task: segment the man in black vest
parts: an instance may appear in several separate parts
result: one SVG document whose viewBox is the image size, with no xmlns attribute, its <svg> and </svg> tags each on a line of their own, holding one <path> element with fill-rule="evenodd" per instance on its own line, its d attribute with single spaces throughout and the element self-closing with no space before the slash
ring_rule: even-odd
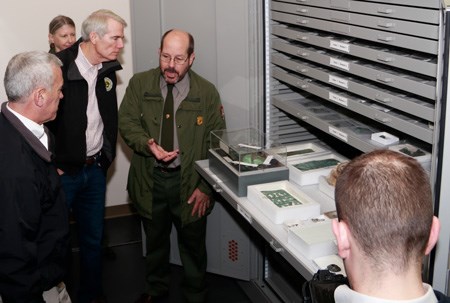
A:
<svg viewBox="0 0 450 303">
<path fill-rule="evenodd" d="M 105 302 L 102 286 L 101 250 L 105 205 L 106 181 L 106 172 L 116 155 L 117 123 L 117 101 L 116 88 L 117 82 L 116 71 L 123 69 L 116 59 L 124 46 L 124 29 L 126 22 L 119 16 L 108 10 L 98 10 L 90 15 L 82 24 L 82 37 L 74 45 L 56 54 L 64 64 L 62 68 L 64 80 L 63 98 L 58 111 L 58 118 L 47 125 L 56 137 L 56 162 L 61 178 L 68 205 L 75 215 L 80 247 L 80 287 L 78 303 Z"/>
</svg>

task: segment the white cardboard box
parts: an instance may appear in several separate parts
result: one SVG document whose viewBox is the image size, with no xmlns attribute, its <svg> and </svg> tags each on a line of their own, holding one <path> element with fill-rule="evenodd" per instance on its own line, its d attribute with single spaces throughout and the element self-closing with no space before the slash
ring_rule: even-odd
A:
<svg viewBox="0 0 450 303">
<path fill-rule="evenodd" d="M 314 259 L 320 257 L 337 253 L 337 247 L 334 234 L 333 235 L 331 220 L 322 215 L 315 219 L 320 219 L 315 221 L 310 219 L 307 223 L 294 226 L 288 228 L 288 243 L 292 244 L 297 250 L 310 259 Z"/>
<path fill-rule="evenodd" d="M 306 219 L 320 215 L 320 204 L 310 198 L 306 195 L 296 186 L 287 181 L 277 181 L 279 182 L 274 182 L 248 186 L 247 196 L 248 200 L 263 212 L 270 220 L 276 224 L 282 224 L 285 220 L 302 219 Z"/>
<path fill-rule="evenodd" d="M 428 152 L 411 144 L 410 144 L 404 143 L 406 144 L 401 144 L 397 145 L 389 146 L 389 149 L 396 151 L 408 156 L 412 157 L 418 161 L 426 171 L 430 172 L 431 170 L 431 153 Z M 413 153 L 419 151 L 423 152 L 423 155 L 417 156 L 412 156 L 407 153 L 403 152 L 402 149 L 406 149 Z"/>
<path fill-rule="evenodd" d="M 329 197 L 333 199 L 335 199 L 335 194 L 334 196 L 335 190 L 335 186 L 330 185 L 327 180 L 327 176 L 320 176 L 319 179 L 319 184 L 318 186 L 320 191 Z"/>
<path fill-rule="evenodd" d="M 337 164 L 333 164 L 329 166 L 313 169 L 303 170 L 295 166 L 323 160 L 334 160 L 339 163 L 347 161 L 347 159 L 343 157 L 333 153 L 326 153 L 315 157 L 307 158 L 296 161 L 288 164 L 289 172 L 289 180 L 301 186 L 315 184 L 319 183 L 319 176 L 327 176 L 331 171 Z"/>
<path fill-rule="evenodd" d="M 297 161 L 304 158 L 308 158 L 313 156 L 317 156 L 318 154 L 327 153 L 329 152 L 329 150 L 313 142 L 308 143 L 287 145 L 286 144 L 286 148 L 287 156 L 286 154 L 287 163 L 289 163 Z"/>
<path fill-rule="evenodd" d="M 383 145 L 389 145 L 395 143 L 399 141 L 399 138 L 393 135 L 386 132 L 377 132 L 379 133 L 374 133 L 371 135 L 371 139 Z"/>
</svg>

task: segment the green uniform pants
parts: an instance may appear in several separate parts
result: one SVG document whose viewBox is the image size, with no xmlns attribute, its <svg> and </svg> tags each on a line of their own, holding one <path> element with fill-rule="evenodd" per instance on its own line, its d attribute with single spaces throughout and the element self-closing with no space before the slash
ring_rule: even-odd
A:
<svg viewBox="0 0 450 303">
<path fill-rule="evenodd" d="M 183 294 L 186 302 L 206 302 L 206 282 L 205 278 L 207 262 L 206 246 L 205 242 L 206 232 L 206 216 L 192 223 L 182 226 L 181 221 L 181 203 L 187 203 L 187 201 L 180 201 L 180 171 L 170 172 L 163 172 L 155 168 L 154 173 L 154 183 L 152 219 L 141 218 L 143 223 L 146 234 L 147 245 L 146 266 L 146 277 L 148 289 L 148 293 L 152 296 L 159 296 L 167 293 L 169 289 L 170 269 L 169 263 L 170 251 L 170 235 L 173 222 L 176 228 L 178 236 L 178 243 L 180 256 L 184 271 L 182 286 Z"/>
</svg>

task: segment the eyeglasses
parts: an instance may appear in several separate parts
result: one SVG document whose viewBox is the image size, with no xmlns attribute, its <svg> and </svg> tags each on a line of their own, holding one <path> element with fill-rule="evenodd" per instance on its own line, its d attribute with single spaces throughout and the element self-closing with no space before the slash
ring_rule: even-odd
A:
<svg viewBox="0 0 450 303">
<path fill-rule="evenodd" d="M 162 53 L 160 56 L 160 60 L 167 63 L 170 63 L 172 60 L 173 59 L 174 63 L 174 64 L 178 65 L 182 65 L 183 64 L 187 61 L 189 57 L 183 58 L 185 57 L 177 56 L 176 56 L 173 58 L 169 55 L 167 54 Z"/>
</svg>

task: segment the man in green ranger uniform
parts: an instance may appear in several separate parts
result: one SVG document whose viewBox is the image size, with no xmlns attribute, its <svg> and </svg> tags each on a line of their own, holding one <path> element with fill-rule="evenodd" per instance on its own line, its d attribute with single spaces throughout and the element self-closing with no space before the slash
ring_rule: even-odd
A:
<svg viewBox="0 0 450 303">
<path fill-rule="evenodd" d="M 211 189 L 195 170 L 194 161 L 207 158 L 211 130 L 225 129 L 225 120 L 219 94 L 214 85 L 190 69 L 195 58 L 193 37 L 189 33 L 179 30 L 170 30 L 163 35 L 159 52 L 160 67 L 134 75 L 130 81 L 119 110 L 119 127 L 120 133 L 127 145 L 134 151 L 129 172 L 127 190 L 142 220 L 147 240 L 146 270 L 147 290 L 136 302 L 154 302 L 159 297 L 167 295 L 169 284 L 170 231 L 173 223 L 177 229 L 179 250 L 184 270 L 184 276 L 182 288 L 186 302 L 206 302 L 206 285 L 205 278 L 207 261 L 205 240 L 206 232 L 206 217 L 211 211 L 214 202 L 210 199 Z"/>
</svg>

